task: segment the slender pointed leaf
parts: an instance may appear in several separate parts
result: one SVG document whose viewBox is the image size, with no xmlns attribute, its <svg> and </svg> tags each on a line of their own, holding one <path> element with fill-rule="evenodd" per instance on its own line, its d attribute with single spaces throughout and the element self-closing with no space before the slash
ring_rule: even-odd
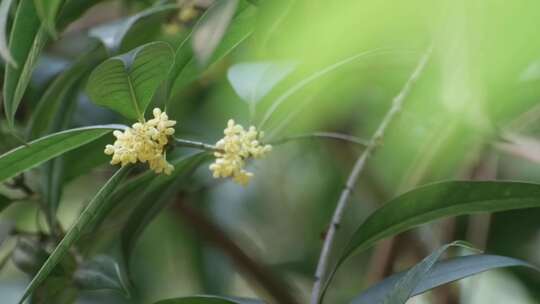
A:
<svg viewBox="0 0 540 304">
<path fill-rule="evenodd" d="M 15 16 L 9 39 L 9 48 L 15 62 L 17 62 L 17 67 L 7 65 L 5 70 L 3 92 L 5 113 L 9 126 L 14 127 L 14 117 L 28 84 L 39 55 L 47 40 L 46 28 L 42 27 L 34 5 L 34 1 L 20 1 Z"/>
<path fill-rule="evenodd" d="M 91 201 L 85 208 L 78 218 L 42 266 L 25 290 L 23 295 L 19 303 L 20 304 L 33 293 L 50 274 L 55 267 L 69 251 L 70 247 L 77 241 L 87 228 L 88 224 L 91 222 L 102 206 L 102 204 L 129 172 L 129 167 L 123 167 L 116 172 L 98 192 Z"/>
<path fill-rule="evenodd" d="M 489 270 L 506 267 L 520 266 L 538 270 L 536 267 L 524 261 L 508 257 L 493 255 L 471 255 L 449 259 L 435 264 L 432 269 L 418 284 L 410 296 L 415 296 L 448 283 L 466 278 Z M 366 304 L 379 303 L 383 301 L 387 293 L 400 279 L 406 275 L 407 271 L 403 271 L 387 278 L 366 290 L 351 302 L 351 304 Z"/>
<path fill-rule="evenodd" d="M 502 181 L 449 181 L 431 184 L 417 188 L 396 197 L 377 210 L 371 215 L 356 229 L 343 253 L 325 281 L 322 290 L 323 297 L 338 269 L 349 256 L 367 249 L 374 245 L 377 241 L 400 233 L 432 221 L 448 217 L 470 214 L 511 210 L 540 207 L 540 185 L 531 183 Z"/>
<path fill-rule="evenodd" d="M 57 228 L 55 224 L 56 213 L 59 206 L 64 187 L 64 170 L 66 166 L 65 157 L 65 153 L 45 163 L 42 167 L 42 193 L 44 205 L 46 206 L 46 216 L 53 232 L 56 232 Z M 75 85 L 69 88 L 62 98 L 58 97 L 61 101 L 61 107 L 56 112 L 54 116 L 49 118 L 50 122 L 44 126 L 44 129 L 56 132 L 69 128 L 77 105 L 77 96 L 79 93 L 79 85 Z"/>
<path fill-rule="evenodd" d="M 35 7 L 42 22 L 45 26 L 50 34 L 54 37 L 57 35 L 56 30 L 56 18 L 65 0 L 34 0 Z"/>
<path fill-rule="evenodd" d="M 150 102 L 152 97 L 159 86 L 165 79 L 171 66 L 173 65 L 174 56 L 171 48 L 166 42 L 154 42 L 142 46 L 123 55 L 114 57 L 107 60 L 98 66 L 92 73 L 88 81 L 87 91 L 92 101 L 99 105 L 107 107 L 118 112 L 126 117 L 134 120 L 143 118 L 146 109 Z"/>
<path fill-rule="evenodd" d="M 67 183 L 78 177 L 88 173 L 93 169 L 110 161 L 110 156 L 103 153 L 103 150 L 106 145 L 115 141 L 115 138 L 111 135 L 106 135 L 92 142 L 68 152 L 64 154 L 64 161 L 70 165 L 65 168 L 64 177 L 64 183 Z M 85 162 L 78 161 L 83 153 L 85 156 Z"/>
<path fill-rule="evenodd" d="M 358 227 L 341 259 L 342 261 L 352 254 L 367 249 L 379 240 L 391 236 L 437 219 L 453 216 L 485 212 L 494 212 L 527 208 L 540 207 L 540 184 L 517 182 L 491 181 L 450 181 L 431 184 L 420 187 L 398 196 L 373 213 Z"/>
<path fill-rule="evenodd" d="M 17 64 L 14 59 L 8 46 L 7 28 L 8 24 L 10 8 L 14 0 L 4 0 L 0 2 L 0 55 L 6 62 L 14 67 L 17 67 Z"/>
<path fill-rule="evenodd" d="M 296 68 L 296 64 L 289 62 L 248 62 L 244 63 L 240 63 L 233 66 L 228 70 L 228 79 L 236 93 L 246 102 L 252 104 L 256 103 L 266 96 L 272 89 L 272 88 L 287 76 Z"/>
<path fill-rule="evenodd" d="M 27 137 L 31 140 L 44 135 L 51 130 L 51 122 L 54 121 L 54 116 L 58 112 L 63 100 L 67 97 L 71 97 L 69 93 L 77 82 L 90 72 L 92 68 L 106 58 L 106 51 L 101 45 L 97 44 L 90 47 L 90 51 L 84 54 L 74 61 L 70 66 L 54 79 L 54 81 L 49 85 L 39 101 L 30 121 L 27 131 Z M 76 98 L 70 98 L 69 103 L 76 101 Z"/>
<path fill-rule="evenodd" d="M 141 34 L 144 34 L 144 29 L 151 28 L 154 23 L 161 24 L 161 21 L 172 11 L 178 8 L 178 6 L 169 4 L 170 5 L 162 5 L 149 8 L 125 19 L 118 22 L 97 27 L 90 30 L 89 35 L 99 39 L 111 52 L 125 51 L 129 44 L 126 40 L 131 32 L 140 38 Z"/>
<path fill-rule="evenodd" d="M 101 125 L 99 126 L 85 127 L 68 130 L 56 133 L 40 138 L 20 147 L 14 149 L 0 156 L 0 182 L 17 175 L 25 171 L 41 164 L 61 154 L 74 149 L 101 137 L 115 129 L 123 129 L 125 126 L 117 125 Z"/>
<path fill-rule="evenodd" d="M 255 299 L 251 299 L 232 297 L 224 297 L 205 295 L 198 296 L 194 296 L 162 300 L 153 304 L 264 304 L 264 302 L 260 300 Z"/>
<path fill-rule="evenodd" d="M 421 281 L 425 279 L 430 272 L 432 268 L 446 250 L 454 246 L 461 246 L 460 242 L 454 242 L 440 247 L 409 270 L 400 278 L 397 281 L 394 286 L 390 288 L 385 296 L 383 301 L 378 303 L 385 304 L 404 304 L 411 296 Z"/>
<path fill-rule="evenodd" d="M 251 8 L 247 8 L 235 16 L 223 38 L 208 61 L 209 66 L 219 61 L 227 55 L 239 45 L 243 42 L 252 34 L 256 17 L 256 9 Z M 175 55 L 176 60 L 175 65 L 171 71 L 169 77 L 171 83 L 170 96 L 173 96 L 186 86 L 198 78 L 203 73 L 197 61 L 193 56 L 193 51 L 190 43 L 188 43 L 192 37 L 188 37 L 178 48 Z"/>
<path fill-rule="evenodd" d="M 79 0 L 73 1 L 75 0 L 65 1 L 65 2 L 58 13 L 57 22 L 57 28 L 62 29 L 66 28 L 70 23 L 80 18 L 88 9 L 97 4 L 105 0 Z"/>
<path fill-rule="evenodd" d="M 182 159 L 179 163 L 175 165 L 175 169 L 170 176 L 161 175 L 155 178 L 152 182 L 145 186 L 145 191 L 139 195 L 139 201 L 130 216 L 126 224 L 122 230 L 121 242 L 122 246 L 122 254 L 126 263 L 126 267 L 129 267 L 129 263 L 132 252 L 141 234 L 148 225 L 171 200 L 172 197 L 181 189 L 181 185 L 193 172 L 201 163 L 209 159 L 209 154 L 204 152 L 188 156 Z"/>
<path fill-rule="evenodd" d="M 143 201 L 140 198 L 146 191 L 149 185 L 160 185 L 154 180 L 163 181 L 163 177 L 158 176 L 153 172 L 149 170 L 123 183 L 107 200 L 97 214 L 94 221 L 89 224 L 89 231 L 94 232 L 84 235 L 81 241 L 81 246 L 85 248 L 84 251 L 95 252 L 100 249 L 101 244 L 106 243 L 110 240 L 120 238 L 126 224 L 135 208 Z M 194 161 L 200 156 L 194 155 L 187 156 L 183 155 L 168 161 L 176 168 L 173 174 L 181 173 L 183 176 L 182 168 L 189 166 L 189 162 Z M 150 201 L 154 202 L 154 197 Z"/>
<path fill-rule="evenodd" d="M 497 148 L 514 156 L 519 157 L 532 162 L 539 164 L 540 162 L 540 142 L 537 138 L 531 137 L 526 136 L 518 134 L 510 134 L 504 134 L 505 141 L 496 144 Z"/>
<path fill-rule="evenodd" d="M 238 0 L 221 0 L 216 2 L 213 6 L 209 8 L 207 13 L 203 16 L 194 29 L 193 40 L 192 40 L 194 52 L 200 64 L 205 65 L 212 55 L 214 51 L 221 41 L 234 15 L 238 4 Z"/>
</svg>

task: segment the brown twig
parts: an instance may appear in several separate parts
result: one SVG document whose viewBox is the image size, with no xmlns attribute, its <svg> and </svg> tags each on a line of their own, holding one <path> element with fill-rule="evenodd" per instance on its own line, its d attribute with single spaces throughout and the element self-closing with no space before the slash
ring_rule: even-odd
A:
<svg viewBox="0 0 540 304">
<path fill-rule="evenodd" d="M 284 282 L 275 277 L 269 269 L 251 257 L 246 253 L 219 227 L 214 222 L 201 212 L 191 206 L 178 196 L 174 206 L 180 216 L 187 222 L 191 228 L 212 244 L 216 246 L 228 256 L 237 267 L 256 281 L 259 285 L 273 299 L 274 303 L 285 304 L 295 304 L 299 303 L 290 292 L 291 288 Z"/>
<path fill-rule="evenodd" d="M 366 148 L 358 158 L 347 180 L 347 182 L 341 194 L 335 209 L 330 226 L 326 235 L 315 275 L 315 281 L 312 292 L 311 303 L 315 304 L 319 303 L 323 285 L 323 277 L 327 274 L 329 266 L 329 260 L 334 244 L 335 237 L 342 220 L 343 216 L 349 200 L 349 197 L 364 167 L 367 160 L 381 141 L 388 126 L 400 111 L 406 97 L 428 62 L 431 52 L 431 46 L 428 51 L 424 54 L 408 80 L 398 95 L 393 100 L 390 109 L 385 116 L 370 141 Z"/>
</svg>

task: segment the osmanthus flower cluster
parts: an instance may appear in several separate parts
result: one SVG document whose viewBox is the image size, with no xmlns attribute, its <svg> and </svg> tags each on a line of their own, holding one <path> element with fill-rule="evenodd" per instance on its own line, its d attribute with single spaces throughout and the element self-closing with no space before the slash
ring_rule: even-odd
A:
<svg viewBox="0 0 540 304">
<path fill-rule="evenodd" d="M 150 120 L 136 123 L 123 131 L 114 131 L 113 135 L 117 138 L 114 144 L 105 146 L 105 154 L 112 155 L 111 164 L 124 166 L 139 162 L 148 164 L 150 169 L 157 173 L 171 174 L 174 168 L 166 159 L 165 149 L 170 137 L 175 133 L 174 127 L 177 122 L 169 119 L 166 113 L 155 107 L 153 111 L 154 118 Z M 207 145 L 206 149 L 214 150 L 215 161 L 209 167 L 215 178 L 226 178 L 231 177 L 236 183 L 246 186 L 254 175 L 244 169 L 248 160 L 261 158 L 273 149 L 269 144 L 263 145 L 260 141 L 263 135 L 253 125 L 247 130 L 230 119 L 224 131 L 224 137 L 218 141 L 214 147 Z M 197 146 L 204 144 L 198 142 Z"/>
<path fill-rule="evenodd" d="M 227 127 L 224 131 L 224 137 L 216 143 L 217 152 L 213 152 L 216 159 L 209 167 L 215 178 L 223 178 L 232 177 L 235 182 L 244 186 L 248 184 L 254 173 L 249 172 L 244 169 L 247 160 L 251 158 L 260 158 L 266 155 L 272 149 L 271 145 L 263 145 L 259 142 L 263 135 L 262 132 L 258 132 L 253 125 L 246 131 L 241 125 L 237 124 L 232 119 L 228 121 Z"/>
<path fill-rule="evenodd" d="M 174 168 L 166 159 L 165 148 L 169 141 L 169 136 L 173 135 L 175 131 L 173 127 L 176 125 L 176 121 L 169 119 L 166 113 L 161 111 L 158 107 L 153 110 L 154 118 L 147 121 L 134 123 L 131 128 L 128 128 L 124 131 L 114 131 L 113 135 L 117 138 L 113 145 L 107 145 L 104 152 L 108 155 L 112 155 L 112 159 L 110 163 L 113 165 L 119 164 L 125 166 L 131 163 L 141 162 L 149 164 L 150 169 L 157 173 L 171 174 Z"/>
</svg>

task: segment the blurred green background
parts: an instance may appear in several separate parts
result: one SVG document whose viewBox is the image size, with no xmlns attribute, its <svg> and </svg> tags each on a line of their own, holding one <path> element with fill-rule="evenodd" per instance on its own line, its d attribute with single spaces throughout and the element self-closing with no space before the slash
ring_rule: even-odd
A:
<svg viewBox="0 0 540 304">
<path fill-rule="evenodd" d="M 531 0 L 440 0 L 384 1 L 260 0 L 257 7 L 251 6 L 256 22 L 253 35 L 196 81 L 174 95 L 167 112 L 177 121 L 177 136 L 214 143 L 231 117 L 245 126 L 258 123 L 274 100 L 296 83 L 330 65 L 357 54 L 371 52 L 314 81 L 284 101 L 263 129 L 273 139 L 318 131 L 342 132 L 368 140 L 427 48 L 433 47 L 433 56 L 364 172 L 354 192 L 338 244 L 340 248 L 359 223 L 387 200 L 420 184 L 449 179 L 495 179 L 540 182 L 540 123 L 540 41 L 537 37 L 540 24 L 540 2 Z M 212 179 L 206 164 L 199 169 L 181 194 L 185 204 L 209 218 L 255 260 L 270 267 L 278 275 L 284 277 L 303 301 L 307 301 L 324 233 L 346 179 L 361 148 L 348 143 L 326 140 L 303 140 L 276 146 L 270 156 L 249 166 L 256 176 L 246 189 L 231 182 Z M 177 204 L 170 204 L 145 231 L 135 251 L 132 266 L 135 286 L 140 290 L 133 303 L 147 303 L 169 297 L 202 293 L 258 297 L 262 290 L 217 243 L 209 241 Z M 540 210 L 535 209 L 491 215 L 453 218 L 431 224 L 382 243 L 368 253 L 352 257 L 339 272 L 330 289 L 326 303 L 344 303 L 365 288 L 393 272 L 409 267 L 442 243 L 458 239 L 467 240 L 490 253 L 518 257 L 540 265 Z M 153 3 L 149 1 L 103 1 L 70 27 L 57 42 L 48 46 L 35 73 L 19 117 L 21 122 L 52 77 L 87 46 L 88 28 L 132 14 Z M 510 270 L 486 273 L 411 300 L 411 303 L 540 303 L 540 278 L 530 272 Z M 254 116 L 250 117 L 248 106 L 234 91 L 227 79 L 227 69 L 234 64 L 259 61 L 286 61 L 297 67 L 258 104 Z M 72 180 L 65 190 L 60 210 L 62 223 L 67 227 L 114 169 L 103 164 L 85 176 Z M 25 286 L 27 278 L 10 261 L 0 275 L 0 302 L 13 304 Z M 73 126 L 101 123 L 117 123 L 122 118 L 92 104 L 81 94 Z M 18 229 L 38 231 L 35 205 L 22 201 L 1 214 L 1 221 L 16 221 Z M 156 31 L 148 40 L 164 40 L 178 46 L 190 24 L 178 24 L 176 14 L 154 25 Z M 120 296 L 90 291 L 80 303 L 131 303 Z M 4 134 L 0 140 L 2 152 L 17 144 Z M 114 229 L 110 229 L 111 241 L 99 250 L 106 253 L 115 246 Z M 12 239 L 1 248 L 4 255 L 16 241 Z M 30 173 L 29 182 L 39 179 Z M 87 153 L 101 153 L 96 148 Z"/>
</svg>

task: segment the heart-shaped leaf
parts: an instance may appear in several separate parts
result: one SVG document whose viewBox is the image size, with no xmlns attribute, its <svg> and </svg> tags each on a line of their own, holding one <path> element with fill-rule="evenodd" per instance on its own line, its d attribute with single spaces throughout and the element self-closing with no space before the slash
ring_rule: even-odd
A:
<svg viewBox="0 0 540 304">
<path fill-rule="evenodd" d="M 205 65 L 211 57 L 214 51 L 221 41 L 236 11 L 238 0 L 222 0 L 216 2 L 203 16 L 194 29 L 192 43 L 194 52 L 200 64 Z"/>
<path fill-rule="evenodd" d="M 123 129 L 126 127 L 119 125 L 102 125 L 72 129 L 52 134 L 38 139 L 0 155 L 0 182 L 4 181 L 25 171 L 41 164 L 61 154 L 74 149 L 99 138 L 107 134 L 116 129 Z"/>
<path fill-rule="evenodd" d="M 224 297 L 205 295 L 198 296 L 194 296 L 162 300 L 153 304 L 264 304 L 264 302 L 260 300 L 232 297 Z"/>
<path fill-rule="evenodd" d="M 273 88 L 278 83 L 292 72 L 296 68 L 296 64 L 291 62 L 252 62 L 248 63 L 240 63 L 232 66 L 228 71 L 228 79 L 236 93 L 245 101 L 249 103 L 256 103 L 266 96 Z"/>
<path fill-rule="evenodd" d="M 121 272 L 118 264 L 111 256 L 99 255 L 84 263 L 74 272 L 74 280 L 78 287 L 84 290 L 116 290 L 122 292 L 126 295 L 129 295 L 129 291 L 123 281 Z"/>
<path fill-rule="evenodd" d="M 92 221 L 96 214 L 108 197 L 129 172 L 129 167 L 123 167 L 116 172 L 98 192 L 86 207 L 69 230 L 44 263 L 25 290 L 23 295 L 19 302 L 21 304 L 44 282 L 58 263 L 60 263 L 65 255 L 69 252 L 70 248 L 80 237 L 88 227 L 88 224 Z"/>
<path fill-rule="evenodd" d="M 144 113 L 154 94 L 157 89 L 166 77 L 171 66 L 174 60 L 174 55 L 170 46 L 164 42 L 153 42 L 137 48 L 125 54 L 108 59 L 99 65 L 91 74 L 88 81 L 87 92 L 94 103 L 104 106 L 116 111 L 126 117 L 134 120 L 138 119 L 143 121 Z"/>
<path fill-rule="evenodd" d="M 428 274 L 419 281 L 411 296 L 415 296 L 421 294 L 439 286 L 477 274 L 489 270 L 506 267 L 521 266 L 538 270 L 537 268 L 524 261 L 508 257 L 493 255 L 470 255 L 466 256 L 454 258 L 436 263 Z M 398 281 L 406 275 L 407 271 L 403 271 L 387 278 L 366 290 L 351 302 L 351 304 L 365 304 L 380 303 L 384 300 L 387 293 L 395 286 Z"/>
</svg>

